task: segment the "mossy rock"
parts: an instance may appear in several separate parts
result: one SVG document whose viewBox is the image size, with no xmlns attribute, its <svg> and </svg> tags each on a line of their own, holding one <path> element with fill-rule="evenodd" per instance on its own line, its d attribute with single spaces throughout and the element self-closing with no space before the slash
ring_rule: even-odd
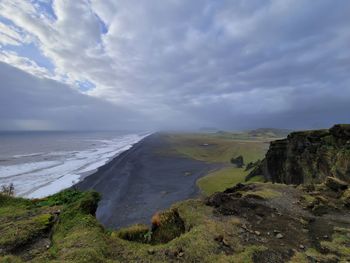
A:
<svg viewBox="0 0 350 263">
<path fill-rule="evenodd" d="M 262 175 L 273 182 L 291 184 L 320 183 L 324 181 L 329 176 L 340 179 L 346 182 L 350 182 L 350 142 L 349 125 L 336 125 L 328 130 L 322 130 L 298 132 L 291 133 L 286 139 L 271 142 L 270 147 L 264 159 L 258 166 L 253 169 L 247 177 L 247 181 L 248 179 L 257 175 Z M 336 186 L 331 185 L 331 188 L 337 191 Z"/>
<path fill-rule="evenodd" d="M 235 158 L 231 158 L 230 162 L 235 165 L 236 165 L 237 168 L 242 168 L 244 165 L 244 159 L 242 155 L 239 156 Z"/>
<path fill-rule="evenodd" d="M 152 218 L 152 234 L 151 243 L 156 244 L 162 243 L 166 243 L 170 241 L 179 236 L 185 232 L 185 226 L 184 222 L 181 218 L 177 209 L 174 208 L 157 214 Z"/>
<path fill-rule="evenodd" d="M 345 206 L 350 207 L 350 189 L 346 189 L 348 190 L 344 191 L 341 197 L 341 199 L 343 202 Z"/>
<path fill-rule="evenodd" d="M 19 247 L 26 244 L 32 240 L 42 235 L 50 229 L 53 223 L 53 215 L 49 214 L 42 214 L 39 215 L 5 223 L 0 225 L 0 233 L 1 231 L 0 240 L 0 247 L 6 251 L 10 251 Z"/>
<path fill-rule="evenodd" d="M 84 192 L 83 194 L 76 202 L 71 204 L 69 207 L 71 209 L 76 210 L 74 211 L 79 211 L 85 214 L 95 215 L 96 209 L 97 211 L 98 201 L 99 203 L 101 197 L 99 193 L 94 191 Z"/>
</svg>

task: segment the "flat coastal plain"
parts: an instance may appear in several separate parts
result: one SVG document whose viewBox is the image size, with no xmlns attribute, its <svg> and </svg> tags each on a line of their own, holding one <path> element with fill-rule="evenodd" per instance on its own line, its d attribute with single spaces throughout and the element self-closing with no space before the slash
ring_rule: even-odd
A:
<svg viewBox="0 0 350 263">
<path fill-rule="evenodd" d="M 106 165 L 99 168 L 97 172 L 87 177 L 83 181 L 76 185 L 77 188 L 83 190 L 93 189 L 101 193 L 102 199 L 99 204 L 96 214 L 99 221 L 108 228 L 117 228 L 137 223 L 149 223 L 152 216 L 157 211 L 167 208 L 178 201 L 194 197 L 199 194 L 199 190 L 196 186 L 197 179 L 207 174 L 212 170 L 217 169 L 220 165 L 197 160 L 175 154 L 163 154 L 170 151 L 171 144 L 163 134 L 156 133 L 149 136 L 133 146 L 131 149 L 118 156 Z"/>
<path fill-rule="evenodd" d="M 105 227 L 115 229 L 137 223 L 149 224 L 153 214 L 169 207 L 176 202 L 191 198 L 197 197 L 201 194 L 208 195 L 214 192 L 223 190 L 239 182 L 244 181 L 247 171 L 243 168 L 237 168 L 230 163 L 230 159 L 242 154 L 246 162 L 254 161 L 264 156 L 269 144 L 267 138 L 251 138 L 241 134 L 223 133 L 154 133 L 133 146 L 130 150 L 123 153 L 104 166 L 100 167 L 97 172 L 87 177 L 75 186 L 79 189 L 84 190 L 92 189 L 97 191 L 103 196 L 99 204 L 96 215 L 98 219 Z"/>
</svg>

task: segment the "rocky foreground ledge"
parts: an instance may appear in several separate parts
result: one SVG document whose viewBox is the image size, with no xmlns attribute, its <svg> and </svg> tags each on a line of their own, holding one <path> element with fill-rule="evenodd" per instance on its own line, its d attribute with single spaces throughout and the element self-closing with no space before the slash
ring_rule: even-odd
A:
<svg viewBox="0 0 350 263">
<path fill-rule="evenodd" d="M 0 262 L 186 262 L 327 262 L 348 262 L 350 258 L 350 191 L 347 184 L 332 179 L 329 183 L 297 187 L 292 185 L 264 183 L 239 184 L 223 192 L 214 194 L 205 200 L 190 200 L 173 205 L 170 209 L 155 215 L 149 225 L 136 225 L 116 231 L 108 231 L 99 224 L 94 215 L 99 198 L 97 193 L 68 190 L 45 199 L 37 200 L 28 200 L 0 195 Z"/>
</svg>

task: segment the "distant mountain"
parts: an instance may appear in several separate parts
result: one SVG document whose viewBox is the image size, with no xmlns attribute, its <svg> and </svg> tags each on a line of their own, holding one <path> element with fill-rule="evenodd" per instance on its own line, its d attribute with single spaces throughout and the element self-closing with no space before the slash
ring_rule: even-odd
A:
<svg viewBox="0 0 350 263">
<path fill-rule="evenodd" d="M 287 135 L 293 131 L 286 129 L 268 128 L 259 128 L 257 129 L 256 129 L 248 131 L 247 132 L 248 135 L 254 137 L 271 137 L 282 138 L 287 137 Z"/>
<path fill-rule="evenodd" d="M 218 129 L 214 127 L 203 127 L 199 128 L 199 131 L 202 132 L 207 132 L 211 133 L 216 132 L 220 129 Z"/>
</svg>

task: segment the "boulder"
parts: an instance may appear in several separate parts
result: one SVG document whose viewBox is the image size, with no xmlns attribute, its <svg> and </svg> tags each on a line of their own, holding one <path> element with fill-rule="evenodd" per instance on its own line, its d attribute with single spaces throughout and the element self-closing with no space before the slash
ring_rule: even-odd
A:
<svg viewBox="0 0 350 263">
<path fill-rule="evenodd" d="M 243 156 L 239 155 L 241 156 L 239 156 L 235 158 L 231 158 L 231 163 L 236 165 L 238 169 L 239 168 L 242 168 L 244 165 L 244 161 Z"/>
</svg>

